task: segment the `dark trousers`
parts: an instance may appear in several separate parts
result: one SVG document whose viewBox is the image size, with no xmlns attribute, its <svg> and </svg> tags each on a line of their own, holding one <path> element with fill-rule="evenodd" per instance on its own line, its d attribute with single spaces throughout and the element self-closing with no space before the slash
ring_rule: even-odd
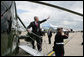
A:
<svg viewBox="0 0 84 57">
<path fill-rule="evenodd" d="M 38 40 L 37 41 L 37 47 L 39 51 L 42 51 L 42 40 L 40 39 Z"/>
<path fill-rule="evenodd" d="M 50 45 L 51 43 L 51 36 L 48 36 L 48 39 Z"/>
<path fill-rule="evenodd" d="M 55 56 L 64 56 L 64 54 L 60 54 L 55 52 Z"/>
<path fill-rule="evenodd" d="M 55 55 L 58 56 L 64 56 L 64 45 L 55 45 L 53 49 L 55 51 Z"/>
<path fill-rule="evenodd" d="M 35 49 L 34 43 L 36 42 L 34 41 L 30 42 L 32 43 L 33 49 Z"/>
<path fill-rule="evenodd" d="M 42 49 L 42 39 L 36 39 L 37 45 L 38 50 L 41 51 Z M 35 41 L 32 41 L 33 50 L 34 48 L 35 50 L 35 44 L 34 46 Z"/>
</svg>

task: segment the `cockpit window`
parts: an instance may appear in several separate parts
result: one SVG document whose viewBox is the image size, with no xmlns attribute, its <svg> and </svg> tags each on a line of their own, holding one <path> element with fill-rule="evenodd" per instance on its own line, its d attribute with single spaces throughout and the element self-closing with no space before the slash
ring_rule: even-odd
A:
<svg viewBox="0 0 84 57">
<path fill-rule="evenodd" d="M 6 8 L 4 4 L 3 3 L 2 1 L 1 4 L 1 16 L 6 10 Z"/>
<path fill-rule="evenodd" d="M 5 12 L 9 10 L 11 5 L 12 5 L 12 2 L 10 1 L 4 1 L 6 2 L 2 1 L 1 4 L 1 14 L 2 16 Z"/>
</svg>

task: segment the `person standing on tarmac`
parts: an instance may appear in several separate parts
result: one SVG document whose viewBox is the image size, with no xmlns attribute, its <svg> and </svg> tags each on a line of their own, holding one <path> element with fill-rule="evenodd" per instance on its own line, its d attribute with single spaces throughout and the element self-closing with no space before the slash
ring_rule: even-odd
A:
<svg viewBox="0 0 84 57">
<path fill-rule="evenodd" d="M 30 32 L 30 30 L 28 29 L 32 28 L 32 32 L 39 36 L 41 36 L 41 33 L 40 24 L 48 20 L 49 18 L 48 16 L 48 18 L 41 21 L 39 21 L 39 19 L 36 15 L 34 18 L 34 21 L 30 23 L 30 24 L 27 28 L 28 32 Z M 43 40 L 37 37 L 34 36 L 32 37 L 35 41 L 36 39 L 38 51 L 42 51 L 42 42 L 41 44 L 42 41 Z M 35 49 L 34 43 L 36 42 L 34 41 L 32 41 L 33 50 L 34 49 Z"/>
<path fill-rule="evenodd" d="M 48 34 L 47 32 L 48 36 L 48 39 L 50 45 L 51 43 L 52 31 L 50 30 L 48 30 Z"/>
<path fill-rule="evenodd" d="M 55 55 L 58 56 L 64 56 L 64 44 L 63 40 L 68 38 L 68 36 L 66 35 L 62 35 L 63 29 L 64 28 L 58 28 L 57 30 L 57 34 L 55 35 L 55 39 L 54 44 L 53 51 L 55 51 Z"/>
</svg>

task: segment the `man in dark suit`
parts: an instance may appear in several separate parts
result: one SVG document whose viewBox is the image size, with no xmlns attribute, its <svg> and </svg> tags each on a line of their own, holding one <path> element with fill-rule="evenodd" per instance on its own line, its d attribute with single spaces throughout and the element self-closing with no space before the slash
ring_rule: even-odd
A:
<svg viewBox="0 0 84 57">
<path fill-rule="evenodd" d="M 40 24 L 48 20 L 49 18 L 48 16 L 48 18 L 41 21 L 40 22 L 37 16 L 35 16 L 34 19 L 34 21 L 30 23 L 30 24 L 27 28 L 29 33 L 31 31 L 29 30 L 32 26 L 32 32 L 39 36 L 41 36 L 41 33 Z M 41 46 L 42 48 L 42 43 L 40 38 L 34 36 L 32 37 L 35 41 L 36 39 L 37 45 L 37 47 L 40 52 L 42 50 Z M 34 41 L 32 41 L 33 48 L 35 48 L 34 43 Z"/>
<path fill-rule="evenodd" d="M 52 31 L 50 29 L 48 32 L 48 39 L 50 45 L 51 43 Z"/>
</svg>

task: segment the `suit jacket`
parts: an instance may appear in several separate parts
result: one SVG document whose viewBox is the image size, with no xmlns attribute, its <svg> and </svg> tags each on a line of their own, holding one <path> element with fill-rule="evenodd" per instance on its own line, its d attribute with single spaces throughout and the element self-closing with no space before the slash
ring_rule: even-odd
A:
<svg viewBox="0 0 84 57">
<path fill-rule="evenodd" d="M 64 41 L 62 40 L 69 38 L 67 36 L 63 35 L 60 34 L 62 33 L 57 33 L 55 36 L 55 40 L 54 44 L 59 43 Z"/>
<path fill-rule="evenodd" d="M 48 36 L 51 37 L 52 35 L 52 31 L 48 31 Z"/>
<path fill-rule="evenodd" d="M 48 20 L 45 19 L 41 21 L 38 21 L 38 27 L 36 26 L 35 21 L 31 22 L 29 26 L 26 28 L 28 29 L 32 27 L 32 32 L 38 35 L 40 35 L 41 29 L 40 28 L 40 24 Z"/>
</svg>

